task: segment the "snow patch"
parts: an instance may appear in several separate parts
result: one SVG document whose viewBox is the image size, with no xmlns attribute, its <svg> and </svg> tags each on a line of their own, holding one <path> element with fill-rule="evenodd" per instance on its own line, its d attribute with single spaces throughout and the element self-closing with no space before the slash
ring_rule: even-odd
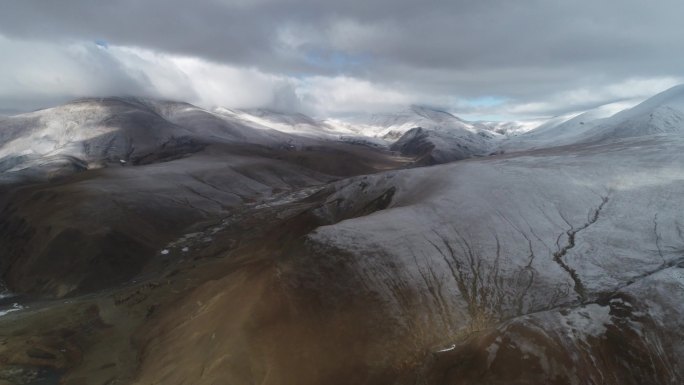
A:
<svg viewBox="0 0 684 385">
<path fill-rule="evenodd" d="M 604 334 L 607 330 L 606 326 L 611 323 L 610 306 L 603 306 L 596 304 L 589 304 L 589 305 L 570 311 L 569 314 L 561 319 L 562 325 L 574 335 L 580 337 L 587 336 L 598 337 Z"/>
<path fill-rule="evenodd" d="M 455 344 L 451 344 L 449 347 L 443 348 L 435 351 L 435 353 L 441 353 L 450 351 L 454 350 L 456 346 Z"/>
<path fill-rule="evenodd" d="M 499 343 L 501 342 L 501 338 L 499 336 L 496 341 L 490 345 L 484 350 L 486 350 L 488 354 L 487 359 L 487 367 L 490 367 L 496 357 L 496 355 L 499 349 Z"/>
<path fill-rule="evenodd" d="M 0 310 L 0 316 L 3 316 L 12 312 L 15 312 L 23 309 L 26 308 L 18 303 L 13 303 L 11 307 L 4 309 Z"/>
</svg>

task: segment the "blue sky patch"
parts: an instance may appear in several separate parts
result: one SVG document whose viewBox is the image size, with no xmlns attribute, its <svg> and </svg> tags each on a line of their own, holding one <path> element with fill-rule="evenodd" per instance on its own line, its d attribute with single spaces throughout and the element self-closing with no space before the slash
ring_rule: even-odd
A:
<svg viewBox="0 0 684 385">
<path fill-rule="evenodd" d="M 94 42 L 97 46 L 103 48 L 107 48 L 109 47 L 109 43 L 107 40 L 101 39 L 98 39 L 94 40 Z"/>
</svg>

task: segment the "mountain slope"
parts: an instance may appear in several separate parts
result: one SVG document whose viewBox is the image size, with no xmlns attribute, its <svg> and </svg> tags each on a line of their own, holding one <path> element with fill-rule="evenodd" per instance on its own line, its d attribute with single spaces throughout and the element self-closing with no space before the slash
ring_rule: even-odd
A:
<svg viewBox="0 0 684 385">
<path fill-rule="evenodd" d="M 513 138 L 503 143 L 502 147 L 506 150 L 518 150 L 597 142 L 662 134 L 679 134 L 684 133 L 684 85 L 676 86 L 650 98 L 631 108 L 624 108 L 634 103 L 626 102 L 608 104 L 572 117 L 562 117 L 558 119 L 554 119 L 522 135 Z"/>
<path fill-rule="evenodd" d="M 630 109 L 619 112 L 598 127 L 592 139 L 611 138 L 623 138 L 666 133 L 684 133 L 684 85 L 679 85 L 663 92 Z"/>
<path fill-rule="evenodd" d="M 441 372 L 434 373 L 435 384 L 461 360 L 484 355 L 481 366 L 459 368 L 450 378 L 471 378 L 471 383 L 547 383 L 556 377 L 560 383 L 588 383 L 613 378 L 609 383 L 654 383 L 681 380 L 682 367 L 676 358 L 684 338 L 676 320 L 665 314 L 681 314 L 682 308 L 660 293 L 642 302 L 645 293 L 670 287 L 681 298 L 684 239 L 678 229 L 683 221 L 680 202 L 669 197 L 684 193 L 683 140 L 671 136 L 657 141 L 608 144 L 583 149 L 529 152 L 519 156 L 471 160 L 427 169 L 400 171 L 365 179 L 365 194 L 373 195 L 393 187 L 397 190 L 388 209 L 317 229 L 307 236 L 311 257 L 294 261 L 293 275 L 316 282 L 307 282 L 326 297 L 355 296 L 377 299 L 366 306 L 383 309 L 382 319 L 401 320 L 396 334 L 417 336 L 436 353 L 455 345 L 457 352 L 443 354 Z M 307 262 L 334 253 L 340 256 L 349 270 L 335 275 L 337 285 L 331 289 L 324 281 L 332 277 L 302 273 Z M 571 361 L 573 356 L 588 360 L 601 355 L 601 348 L 621 352 L 584 372 L 582 361 Z M 329 199 L 351 201 L 359 199 L 359 187 L 348 183 Z M 493 328 L 499 331 L 472 345 L 464 341 L 464 335 Z M 524 364 L 523 353 L 533 362 L 549 362 L 534 370 Z M 512 366 L 527 367 L 517 378 L 503 369 Z M 642 360 L 662 363 L 663 370 L 640 364 Z M 560 352 L 555 359 L 542 354 L 552 346 Z M 577 342 L 609 339 L 600 346 Z M 646 333 L 643 340 L 628 337 L 635 333 Z M 491 351 L 493 344 L 501 347 L 500 354 Z M 631 306 L 630 313 L 619 313 L 621 308 Z M 566 339 L 569 332 L 577 339 Z M 650 346 L 668 346 L 661 350 Z"/>
<path fill-rule="evenodd" d="M 189 132 L 183 128 L 173 124 L 154 111 L 146 107 L 126 99 L 109 99 L 100 101 L 90 100 L 82 100 L 63 106 L 7 118 L 0 122 L 0 161 L 3 165 L 2 172 L 16 171 L 43 160 L 60 159 L 80 161 L 84 168 L 98 167 L 102 163 L 117 163 L 121 160 L 130 161 L 148 154 L 173 139 L 189 136 Z"/>
<path fill-rule="evenodd" d="M 263 257 L 198 286 L 185 300 L 162 309 L 143 333 L 147 354 L 135 383 L 144 384 L 159 380 L 181 384 L 180 378 L 202 378 L 205 384 L 225 378 L 237 382 L 272 382 L 284 384 L 357 383 L 380 384 L 454 384 L 605 383 L 611 385 L 681 383 L 682 321 L 684 239 L 678 229 L 683 221 L 679 200 L 667 198 L 684 192 L 684 141 L 674 137 L 646 141 L 635 140 L 573 148 L 560 148 L 470 160 L 426 168 L 395 171 L 337 181 L 321 189 L 302 191 L 301 195 L 273 201 L 252 212 L 255 216 L 268 215 L 257 210 L 274 210 L 281 213 L 271 225 L 288 231 L 271 231 L 243 254 Z M 258 367 L 249 373 L 235 368 Z"/>
<path fill-rule="evenodd" d="M 36 173 L 49 177 L 67 174 L 77 171 L 115 165 L 148 163 L 193 153 L 212 143 L 253 144 L 275 148 L 295 139 L 274 130 L 257 130 L 234 121 L 227 120 L 189 104 L 130 98 L 106 98 L 102 99 L 83 99 L 58 107 L 10 117 L 0 120 L 0 170 L 6 178 L 12 172 L 29 175 Z"/>
<path fill-rule="evenodd" d="M 291 135 L 263 127 L 255 128 L 238 119 L 222 117 L 185 103 L 112 98 L 99 100 L 89 99 L 0 121 L 0 149 L 5 167 L 0 172 L 0 248 L 0 273 L 11 289 L 30 293 L 57 296 L 86 292 L 117 284 L 169 260 L 159 251 L 166 242 L 191 227 L 220 218 L 235 208 L 279 192 L 324 183 L 338 178 L 405 166 L 412 160 L 397 157 L 380 148 Z"/>
<path fill-rule="evenodd" d="M 581 113 L 556 117 L 551 119 L 537 127 L 521 135 L 513 137 L 503 143 L 502 147 L 507 150 L 516 150 L 534 148 L 540 148 L 567 145 L 587 141 L 589 137 L 595 135 L 596 127 L 602 124 L 608 118 L 628 107 L 633 105 L 633 103 L 625 102 L 620 103 L 613 103 L 601 106 Z"/>
</svg>

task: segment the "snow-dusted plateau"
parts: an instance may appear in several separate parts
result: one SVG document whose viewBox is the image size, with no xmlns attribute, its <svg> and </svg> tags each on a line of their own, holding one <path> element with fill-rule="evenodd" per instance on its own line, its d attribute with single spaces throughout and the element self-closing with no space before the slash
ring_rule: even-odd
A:
<svg viewBox="0 0 684 385">
<path fill-rule="evenodd" d="M 61 106 L 0 119 L 0 384 L 146 385 L 251 384 L 276 385 L 353 384 L 443 385 L 512 384 L 678 385 L 684 383 L 684 86 L 680 85 L 621 112 L 612 105 L 530 126 L 522 122 L 469 122 L 442 111 L 415 106 L 394 114 L 365 116 L 343 121 L 265 110 L 202 109 L 185 103 L 129 98 L 82 99 Z"/>
</svg>

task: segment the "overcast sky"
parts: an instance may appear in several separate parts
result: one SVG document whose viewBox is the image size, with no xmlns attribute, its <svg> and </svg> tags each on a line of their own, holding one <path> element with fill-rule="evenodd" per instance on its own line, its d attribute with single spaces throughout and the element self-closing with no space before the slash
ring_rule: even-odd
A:
<svg viewBox="0 0 684 385">
<path fill-rule="evenodd" d="M 338 116 L 363 112 L 388 112 L 412 104 L 441 107 L 466 118 L 518 119 L 552 116 L 618 101 L 644 98 L 684 81 L 684 3 L 680 0 L 593 0 L 451 0 L 429 1 L 387 0 L 112 0 L 0 1 L 0 111 L 30 110 L 85 96 L 133 95 L 183 100 L 206 107 L 221 106 L 240 108 L 264 107 L 302 112 L 317 116 Z"/>
</svg>

